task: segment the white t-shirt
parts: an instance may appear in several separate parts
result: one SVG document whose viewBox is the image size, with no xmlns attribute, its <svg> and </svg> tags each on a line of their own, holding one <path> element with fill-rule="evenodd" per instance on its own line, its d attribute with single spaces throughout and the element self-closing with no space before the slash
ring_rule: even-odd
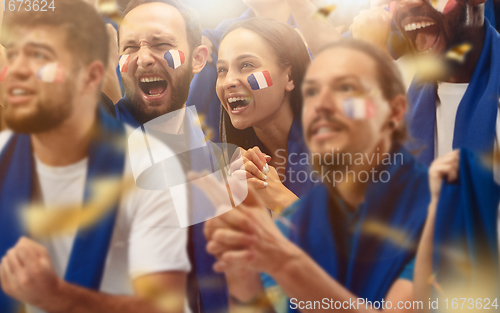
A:
<svg viewBox="0 0 500 313">
<path fill-rule="evenodd" d="M 144 190 L 134 186 L 130 193 L 122 195 L 109 250 L 100 291 L 107 293 L 123 295 L 133 295 L 132 280 L 142 275 L 166 271 L 190 271 L 190 266 L 187 250 L 187 229 L 176 228 L 171 226 L 177 218 L 169 192 Z M 44 164 L 35 158 L 36 172 L 43 201 L 49 210 L 54 205 L 82 203 L 88 162 L 87 158 L 72 165 L 61 167 L 52 167 Z M 59 276 L 64 277 L 76 231 L 73 233 L 40 241 L 48 250 L 56 272 Z M 0 151 L 2 151 L 12 132 L 7 131 L 0 133 Z M 130 159 L 126 155 L 125 175 L 131 175 Z M 38 313 L 43 311 L 28 306 L 28 313 Z"/>
</svg>

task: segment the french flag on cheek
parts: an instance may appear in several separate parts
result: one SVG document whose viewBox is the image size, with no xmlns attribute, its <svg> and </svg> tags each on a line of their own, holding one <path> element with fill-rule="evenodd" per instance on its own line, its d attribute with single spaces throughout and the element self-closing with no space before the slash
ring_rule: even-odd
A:
<svg viewBox="0 0 500 313">
<path fill-rule="evenodd" d="M 4 67 L 0 73 L 0 82 L 4 82 L 5 80 L 6 75 L 8 67 L 7 69 L 7 66 L 4 66 Z"/>
<path fill-rule="evenodd" d="M 184 64 L 185 60 L 185 56 L 183 52 L 179 50 L 168 50 L 164 55 L 164 57 L 168 64 L 170 68 L 176 69 L 183 64 Z"/>
<path fill-rule="evenodd" d="M 65 74 L 63 69 L 59 64 L 55 63 L 51 63 L 44 66 L 43 66 L 38 70 L 36 75 L 38 79 L 48 83 L 60 83 L 64 82 L 65 78 Z"/>
<path fill-rule="evenodd" d="M 252 90 L 257 90 L 266 88 L 272 86 L 273 84 L 271 77 L 268 71 L 261 71 L 263 72 L 258 72 L 254 73 L 249 76 L 248 76 L 247 80 Z"/>
<path fill-rule="evenodd" d="M 375 107 L 374 103 L 370 100 L 363 98 L 347 98 L 343 103 L 343 109 L 344 113 L 348 118 L 355 119 L 369 119 L 375 116 Z"/>
<path fill-rule="evenodd" d="M 130 59 L 130 55 L 121 55 L 119 58 L 119 64 L 120 72 L 122 72 L 123 73 L 128 71 L 128 67 Z"/>
</svg>

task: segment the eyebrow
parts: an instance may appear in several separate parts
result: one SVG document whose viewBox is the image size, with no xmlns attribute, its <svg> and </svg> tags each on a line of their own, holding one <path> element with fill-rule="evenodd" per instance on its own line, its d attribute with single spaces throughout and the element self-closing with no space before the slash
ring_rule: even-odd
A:
<svg viewBox="0 0 500 313">
<path fill-rule="evenodd" d="M 48 52 L 54 56 L 58 56 L 57 55 L 56 51 L 49 46 L 45 44 L 33 42 L 29 42 L 25 45 L 32 48 L 40 49 L 44 50 Z M 5 46 L 6 49 L 10 49 L 14 44 L 15 43 L 10 43 Z"/>
<path fill-rule="evenodd" d="M 259 57 L 255 55 L 248 53 L 247 54 L 243 54 L 236 57 L 236 61 L 240 61 L 240 60 L 248 58 L 252 58 L 259 59 Z M 217 64 L 221 63 L 225 63 L 228 61 L 219 59 L 217 62 Z"/>
<path fill-rule="evenodd" d="M 177 45 L 178 41 L 177 40 L 174 36 L 166 35 L 153 35 L 151 40 L 150 41 L 151 43 L 162 42 L 160 41 L 170 40 L 175 45 Z M 129 39 L 123 42 L 125 42 L 125 45 L 136 45 L 138 44 L 135 39 Z"/>
<path fill-rule="evenodd" d="M 336 82 L 348 79 L 353 79 L 359 82 L 360 80 L 358 76 L 354 75 L 345 75 L 343 76 L 342 76 L 334 78 L 332 82 Z M 303 85 L 306 84 L 317 84 L 318 79 L 306 79 L 303 81 Z"/>
</svg>

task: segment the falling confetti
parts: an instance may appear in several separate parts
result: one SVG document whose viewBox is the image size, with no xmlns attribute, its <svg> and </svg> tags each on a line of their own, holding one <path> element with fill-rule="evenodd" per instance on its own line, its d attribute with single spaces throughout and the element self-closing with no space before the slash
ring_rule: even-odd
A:
<svg viewBox="0 0 500 313">
<path fill-rule="evenodd" d="M 428 284 L 435 288 L 437 292 L 441 295 L 443 294 L 443 290 L 441 286 L 438 283 L 436 279 L 436 275 L 434 274 L 432 274 L 430 278 L 429 276 L 428 283 Z"/>
<path fill-rule="evenodd" d="M 122 22 L 122 18 L 118 4 L 114 1 L 100 1 L 100 2 L 98 6 L 98 12 L 114 21 L 115 22 L 119 24 Z"/>
<path fill-rule="evenodd" d="M 417 70 L 417 75 L 419 79 L 426 81 L 434 81 L 439 80 L 446 76 L 449 70 L 446 64 L 443 59 L 429 54 L 423 55 L 418 55 L 414 57 L 413 62 L 414 65 Z"/>
<path fill-rule="evenodd" d="M 328 5 L 326 6 L 321 8 L 313 14 L 313 18 L 318 19 L 324 20 L 328 18 L 331 13 L 337 8 L 336 5 Z"/>
<path fill-rule="evenodd" d="M 472 49 L 474 47 L 470 44 L 468 43 L 464 43 L 459 45 L 455 46 L 448 51 L 445 56 L 447 59 L 454 60 L 460 63 L 464 62 L 467 55 Z"/>
<path fill-rule="evenodd" d="M 384 239 L 391 241 L 394 244 L 400 247 L 408 247 L 409 245 L 413 246 L 413 244 L 408 242 L 408 235 L 404 231 L 389 226 L 383 223 L 376 221 L 366 221 L 362 227 L 362 231 L 367 234 L 368 234 Z"/>
<path fill-rule="evenodd" d="M 113 206 L 123 192 L 128 192 L 135 183 L 133 179 L 128 179 L 123 182 L 122 178 L 108 178 L 106 179 L 99 179 L 92 183 L 91 188 L 93 197 L 83 206 L 76 204 L 63 206 L 47 210 L 45 206 L 41 204 L 32 204 L 26 207 L 23 211 L 23 219 L 26 229 L 31 236 L 39 238 L 68 233 L 80 228 L 86 228 L 91 226 L 98 222 Z"/>
</svg>

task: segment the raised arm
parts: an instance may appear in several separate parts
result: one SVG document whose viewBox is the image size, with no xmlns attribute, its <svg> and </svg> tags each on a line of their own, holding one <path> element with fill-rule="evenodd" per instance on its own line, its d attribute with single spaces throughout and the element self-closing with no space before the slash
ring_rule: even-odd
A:
<svg viewBox="0 0 500 313">
<path fill-rule="evenodd" d="M 334 25 L 326 19 L 314 19 L 313 14 L 319 9 L 309 0 L 287 0 L 287 1 L 292 13 L 295 18 L 306 41 L 313 55 L 319 52 L 319 51 L 324 45 L 342 39 L 340 32 L 336 29 Z"/>
<path fill-rule="evenodd" d="M 428 300 L 430 297 L 432 285 L 433 265 L 432 261 L 433 257 L 433 240 L 434 234 L 436 213 L 442 181 L 446 179 L 450 182 L 454 181 L 458 178 L 459 158 L 459 151 L 454 151 L 434 161 L 429 170 L 429 178 L 431 194 L 431 201 L 429 205 L 427 219 L 419 245 L 416 261 L 415 272 L 415 300 L 424 302 L 423 309 L 417 311 L 422 313 L 429 312 Z"/>
</svg>

